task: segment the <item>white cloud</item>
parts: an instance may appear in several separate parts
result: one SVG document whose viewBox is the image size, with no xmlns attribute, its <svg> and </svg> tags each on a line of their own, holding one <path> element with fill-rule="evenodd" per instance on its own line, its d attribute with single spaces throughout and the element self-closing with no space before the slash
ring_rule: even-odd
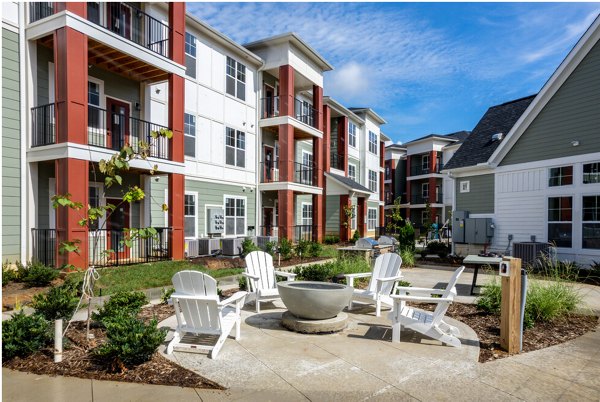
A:
<svg viewBox="0 0 600 402">
<path fill-rule="evenodd" d="M 326 88 L 328 93 L 335 98 L 344 99 L 356 99 L 369 93 L 372 86 L 370 82 L 370 75 L 367 68 L 355 62 L 350 62 L 347 64 L 342 66 L 338 69 L 334 70 L 328 77 Z"/>
</svg>

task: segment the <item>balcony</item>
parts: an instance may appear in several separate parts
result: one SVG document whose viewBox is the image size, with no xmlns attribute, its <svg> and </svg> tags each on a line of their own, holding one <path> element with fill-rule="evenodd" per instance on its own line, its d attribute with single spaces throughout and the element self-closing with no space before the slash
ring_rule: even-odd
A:
<svg viewBox="0 0 600 402">
<path fill-rule="evenodd" d="M 87 2 L 87 20 L 123 38 L 169 59 L 169 41 L 171 37 L 171 28 L 129 3 L 111 2 L 103 3 Z M 52 15 L 56 12 L 55 3 L 49 2 L 30 3 L 30 24 Z"/>
<path fill-rule="evenodd" d="M 293 182 L 299 184 L 310 186 L 315 186 L 315 169 L 313 165 L 306 165 L 301 163 L 295 162 L 294 167 Z M 260 162 L 260 170 L 261 174 L 260 179 L 260 183 L 268 183 L 283 182 L 287 181 L 280 177 L 279 161 L 272 162 Z"/>
<path fill-rule="evenodd" d="M 331 160 L 331 167 L 342 171 L 345 171 L 345 156 L 341 154 L 333 153 L 332 152 L 330 156 Z"/>
<path fill-rule="evenodd" d="M 428 204 L 426 203 L 435 204 L 439 204 L 443 203 L 443 195 L 442 193 L 438 193 L 435 197 L 425 194 L 420 194 L 412 195 L 411 198 L 411 204 Z"/>
<path fill-rule="evenodd" d="M 431 174 L 438 174 L 443 168 L 443 164 L 436 164 L 433 170 L 428 166 L 425 167 L 420 165 L 414 166 L 412 166 L 410 170 L 410 174 L 411 176 L 415 176 Z"/>
<path fill-rule="evenodd" d="M 313 225 L 296 225 L 291 227 L 292 228 L 292 232 L 288 239 L 295 243 L 302 241 L 312 241 L 313 237 L 313 232 L 314 230 Z M 278 234 L 283 233 L 284 228 L 275 226 L 260 226 L 259 231 L 259 236 L 268 236 L 279 237 Z"/>
<path fill-rule="evenodd" d="M 281 110 L 288 110 L 289 104 L 293 102 L 293 111 L 292 116 L 297 120 L 314 128 L 317 128 L 317 124 L 321 115 L 319 111 L 312 107 L 312 105 L 305 101 L 295 98 L 290 95 L 285 97 L 277 96 L 268 97 L 260 99 L 261 109 L 261 118 L 264 119 L 282 116 L 281 115 Z"/>
<path fill-rule="evenodd" d="M 140 141 L 149 144 L 149 152 L 148 156 L 161 159 L 170 159 L 169 139 L 162 137 L 152 138 L 152 132 L 158 132 L 166 127 L 122 114 L 107 111 L 88 104 L 88 145 L 100 147 L 119 151 L 126 144 L 130 145 L 135 153 L 140 151 Z M 32 148 L 56 143 L 57 104 L 48 104 L 32 108 Z"/>
<path fill-rule="evenodd" d="M 169 234 L 171 229 L 166 227 L 158 227 L 156 236 L 146 239 L 138 238 L 134 240 L 131 248 L 125 247 L 123 242 L 128 233 L 123 230 L 115 230 L 101 229 L 89 232 L 88 238 L 89 256 L 89 263 L 99 267 L 128 265 L 151 262 L 170 260 L 169 246 Z M 40 262 L 48 266 L 56 266 L 57 236 L 56 229 L 43 229 L 33 228 L 32 233 L 32 241 L 33 251 L 32 260 Z M 96 257 L 94 262 L 94 247 L 96 247 Z M 113 250 L 108 253 L 101 252 L 107 250 Z"/>
</svg>

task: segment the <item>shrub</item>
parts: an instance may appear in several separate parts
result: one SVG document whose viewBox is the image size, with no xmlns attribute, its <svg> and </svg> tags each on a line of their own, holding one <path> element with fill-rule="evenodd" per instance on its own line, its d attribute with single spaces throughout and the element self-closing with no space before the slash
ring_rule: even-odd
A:
<svg viewBox="0 0 600 402">
<path fill-rule="evenodd" d="M 240 292 L 241 291 L 247 291 L 248 289 L 247 278 L 243 276 L 240 276 L 238 280 L 238 284 Z"/>
<path fill-rule="evenodd" d="M 78 302 L 77 293 L 77 289 L 69 283 L 67 283 L 61 286 L 51 288 L 46 294 L 39 294 L 34 296 L 32 302 L 31 306 L 47 320 L 51 321 L 62 318 L 66 320 L 70 320 L 76 309 Z"/>
<path fill-rule="evenodd" d="M 18 274 L 17 270 L 13 269 L 8 261 L 6 261 L 2 266 L 2 285 L 3 287 L 12 281 L 16 281 L 18 278 Z"/>
<path fill-rule="evenodd" d="M 2 329 L 2 357 L 5 359 L 10 359 L 16 356 L 24 357 L 36 352 L 48 344 L 51 340 L 51 330 L 50 323 L 41 316 L 36 314 L 28 316 L 22 311 L 18 312 L 10 320 L 3 322 Z"/>
<path fill-rule="evenodd" d="M 396 286 L 403 287 L 410 287 L 411 285 L 411 283 L 407 281 L 401 280 L 399 282 L 398 280 L 398 285 Z"/>
<path fill-rule="evenodd" d="M 265 243 L 265 249 L 264 251 L 272 256 L 274 255 L 277 250 L 277 243 L 275 242 L 270 241 Z"/>
<path fill-rule="evenodd" d="M 125 367 L 143 363 L 150 360 L 157 348 L 164 342 L 167 332 L 166 328 L 157 329 L 157 320 L 153 319 L 147 324 L 132 315 L 125 312 L 121 312 L 105 322 L 107 342 L 103 344 L 94 350 L 94 354 L 99 357 L 108 361 L 114 370 L 122 371 Z"/>
<path fill-rule="evenodd" d="M 430 254 L 436 254 L 441 258 L 445 258 L 449 253 L 449 247 L 444 243 L 440 241 L 434 241 L 436 240 L 429 242 L 427 245 L 427 253 Z"/>
<path fill-rule="evenodd" d="M 175 289 L 173 288 L 163 288 L 161 295 L 160 302 L 161 300 L 161 304 L 168 304 L 168 300 L 172 297 L 171 296 L 175 291 Z"/>
<path fill-rule="evenodd" d="M 366 272 L 370 272 L 370 267 L 366 260 L 359 258 L 341 258 L 334 261 L 328 262 L 321 264 L 313 264 L 302 267 L 298 267 L 294 269 L 294 273 L 297 274 L 297 280 L 320 281 L 330 281 L 339 274 L 345 274 Z"/>
<path fill-rule="evenodd" d="M 405 225 L 400 228 L 397 238 L 402 249 L 409 249 L 414 251 L 415 247 L 415 233 L 414 228 L 409 221 L 405 221 Z"/>
<path fill-rule="evenodd" d="M 410 268 L 415 266 L 415 252 L 408 248 L 404 249 L 402 249 L 399 253 L 402 259 L 402 266 Z"/>
<path fill-rule="evenodd" d="M 247 255 L 251 252 L 256 251 L 260 251 L 260 248 L 256 245 L 254 243 L 252 239 L 250 238 L 246 238 L 242 243 L 242 257 L 248 256 Z"/>
<path fill-rule="evenodd" d="M 501 300 L 501 286 L 495 277 L 493 281 L 483 286 L 481 294 L 477 299 L 477 307 L 487 312 L 496 314 L 500 312 Z"/>
<path fill-rule="evenodd" d="M 296 246 L 295 249 L 295 254 L 300 257 L 307 257 L 309 247 L 311 242 L 307 240 L 300 240 Z"/>
<path fill-rule="evenodd" d="M 53 268 L 45 266 L 46 265 L 36 262 L 30 262 L 26 267 L 18 268 L 23 271 L 21 278 L 22 281 L 31 287 L 40 286 L 40 287 L 49 285 L 51 282 L 59 276 L 59 271 Z"/>
<path fill-rule="evenodd" d="M 580 266 L 574 262 L 570 261 L 557 261 L 545 255 L 541 255 L 537 260 L 537 265 L 532 271 L 552 280 L 560 280 L 575 281 L 578 279 L 580 271 Z"/>
<path fill-rule="evenodd" d="M 293 247 L 292 243 L 285 237 L 280 240 L 279 246 L 279 250 L 281 257 L 285 260 L 290 259 L 293 255 Z"/>
<path fill-rule="evenodd" d="M 340 242 L 340 237 L 336 235 L 326 235 L 323 242 L 328 245 L 336 244 Z"/>
<path fill-rule="evenodd" d="M 528 327 L 532 327 L 535 322 L 546 322 L 573 312 L 581 301 L 581 297 L 575 289 L 568 284 L 561 281 L 556 281 L 549 284 L 540 284 L 533 281 L 530 285 L 527 294 L 525 313 L 525 322 Z"/>
<path fill-rule="evenodd" d="M 308 249 L 307 254 L 310 257 L 319 257 L 323 251 L 323 247 L 320 243 L 316 242 L 310 242 Z"/>
<path fill-rule="evenodd" d="M 140 291 L 130 292 L 121 291 L 114 294 L 110 298 L 97 312 L 92 314 L 92 319 L 93 319 L 106 325 L 106 322 L 112 320 L 113 318 L 123 314 L 134 316 L 140 311 L 142 306 L 148 303 L 148 301 L 144 293 Z"/>
<path fill-rule="evenodd" d="M 352 240 L 354 242 L 358 241 L 361 237 L 361 235 L 358 229 L 356 230 L 355 231 L 353 235 Z"/>
</svg>

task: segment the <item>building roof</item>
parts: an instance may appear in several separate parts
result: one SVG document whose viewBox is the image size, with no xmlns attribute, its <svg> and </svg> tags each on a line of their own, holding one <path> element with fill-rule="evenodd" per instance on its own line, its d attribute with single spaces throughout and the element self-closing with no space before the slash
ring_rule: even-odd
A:
<svg viewBox="0 0 600 402">
<path fill-rule="evenodd" d="M 351 108 L 347 108 L 356 114 L 360 115 L 361 114 L 369 115 L 371 117 L 380 124 L 386 124 L 387 122 L 372 109 L 367 107 L 368 108 L 354 107 L 349 107 Z"/>
<path fill-rule="evenodd" d="M 493 140 L 492 135 L 500 133 L 506 136 L 537 95 L 532 95 L 527 97 L 521 98 L 498 105 L 490 107 L 483 116 L 471 133 L 464 141 L 462 145 L 444 167 L 445 170 L 467 167 L 487 162 L 490 157 L 503 140 Z"/>
<path fill-rule="evenodd" d="M 405 143 L 403 144 L 405 145 L 432 139 L 436 139 L 453 143 L 462 141 L 469 136 L 470 132 L 465 130 L 447 134 L 430 134 Z"/>
<path fill-rule="evenodd" d="M 364 120 L 360 117 L 333 98 L 329 96 L 323 96 L 323 103 L 329 106 L 334 109 L 339 113 L 348 116 L 364 125 Z"/>
<path fill-rule="evenodd" d="M 326 176 L 330 177 L 338 182 L 343 186 L 348 188 L 349 190 L 358 192 L 363 193 L 367 193 L 371 194 L 372 192 L 367 188 L 358 183 L 352 179 L 344 176 L 338 175 L 327 171 Z"/>
<path fill-rule="evenodd" d="M 309 56 L 311 60 L 317 64 L 323 71 L 330 71 L 334 69 L 332 65 L 326 60 L 314 49 L 298 36 L 300 35 L 293 32 L 284 33 L 252 42 L 242 45 L 248 49 L 265 47 L 279 43 L 290 42 Z"/>
<path fill-rule="evenodd" d="M 403 144 L 398 144 L 394 143 L 387 146 L 386 145 L 386 150 L 390 149 L 391 150 L 406 150 L 406 146 Z"/>
</svg>

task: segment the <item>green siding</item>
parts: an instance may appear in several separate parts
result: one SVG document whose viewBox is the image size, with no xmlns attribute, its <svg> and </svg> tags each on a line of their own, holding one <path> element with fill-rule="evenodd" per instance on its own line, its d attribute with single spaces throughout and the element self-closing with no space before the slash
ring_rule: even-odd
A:
<svg viewBox="0 0 600 402">
<path fill-rule="evenodd" d="M 102 80 L 104 83 L 104 92 L 106 96 L 115 98 L 126 101 L 131 103 L 131 107 L 130 112 L 133 117 L 139 118 L 140 112 L 136 110 L 135 103 L 140 103 L 140 84 L 134 81 L 125 78 L 121 76 L 93 66 L 89 70 L 89 76 Z"/>
<path fill-rule="evenodd" d="M 19 87 L 20 83 L 19 66 L 19 34 L 2 28 L 2 195 L 2 246 L 3 250 L 2 260 L 14 261 L 20 258 L 21 246 L 20 242 L 21 230 L 21 198 L 20 194 L 21 188 L 20 178 L 21 174 L 20 166 L 21 162 L 20 153 L 20 94 Z"/>
<path fill-rule="evenodd" d="M 312 195 L 308 195 L 302 194 L 296 196 L 295 209 L 295 217 L 296 225 L 302 225 L 302 204 L 305 203 L 312 204 Z"/>
<path fill-rule="evenodd" d="M 340 196 L 334 195 L 326 196 L 326 223 L 325 232 L 339 235 L 340 229 Z"/>
<path fill-rule="evenodd" d="M 472 214 L 485 213 L 494 213 L 494 186 L 495 178 L 494 174 L 487 174 L 485 175 L 481 175 L 457 178 L 455 180 L 455 189 L 456 199 L 455 210 L 463 211 L 467 211 Z M 469 181 L 470 191 L 466 193 L 461 193 L 459 187 L 461 181 Z"/>
<path fill-rule="evenodd" d="M 507 165 L 590 153 L 600 151 L 600 42 L 598 42 L 565 82 L 523 134 L 502 161 L 500 165 Z M 574 140 L 580 141 L 580 146 L 574 147 L 570 143 Z"/>
<path fill-rule="evenodd" d="M 165 214 L 162 210 L 162 203 L 168 204 L 168 200 L 165 200 L 165 191 L 168 186 L 168 176 L 156 176 L 151 178 L 150 191 L 147 191 L 147 196 L 150 195 L 150 207 L 151 211 L 150 222 L 150 226 L 157 227 L 166 227 L 167 223 L 165 220 Z"/>
</svg>

